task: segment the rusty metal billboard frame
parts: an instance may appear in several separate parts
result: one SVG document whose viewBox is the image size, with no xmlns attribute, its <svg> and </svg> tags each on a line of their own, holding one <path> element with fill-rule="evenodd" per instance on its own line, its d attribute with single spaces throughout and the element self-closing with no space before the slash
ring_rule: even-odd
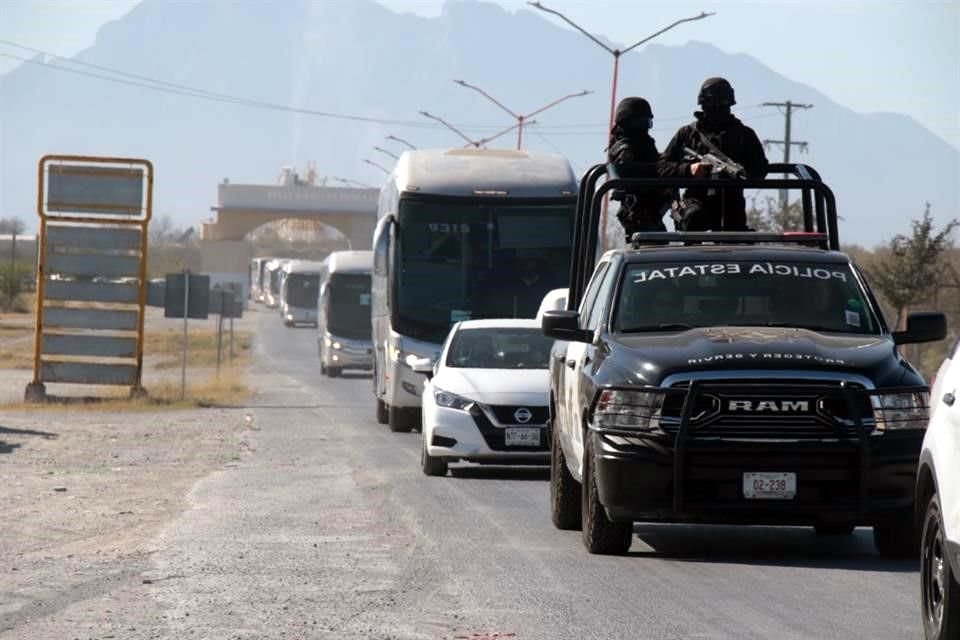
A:
<svg viewBox="0 0 960 640">
<path fill-rule="evenodd" d="M 65 223 L 80 225 L 79 229 L 90 229 L 108 232 L 112 229 L 131 228 L 139 232 L 136 306 L 137 310 L 134 372 L 132 376 L 131 395 L 143 395 L 142 374 L 145 309 L 147 294 L 147 228 L 152 215 L 154 172 L 153 164 L 146 159 L 68 155 L 45 155 L 38 163 L 37 211 L 40 220 L 37 255 L 36 321 L 35 332 L 33 379 L 26 389 L 26 400 L 36 401 L 45 399 L 44 371 L 48 369 L 43 361 L 45 296 L 48 272 L 48 233 L 51 223 Z M 115 181 L 127 179 L 132 184 L 138 176 L 143 185 L 140 189 L 141 204 L 138 211 L 129 203 L 116 205 L 103 201 L 77 202 L 55 202 L 53 212 L 46 199 L 50 193 L 49 184 L 52 173 L 106 177 Z M 130 198 L 130 193 L 120 195 Z M 56 167 L 68 168 L 56 171 Z M 77 364 L 68 361 L 63 364 Z"/>
</svg>

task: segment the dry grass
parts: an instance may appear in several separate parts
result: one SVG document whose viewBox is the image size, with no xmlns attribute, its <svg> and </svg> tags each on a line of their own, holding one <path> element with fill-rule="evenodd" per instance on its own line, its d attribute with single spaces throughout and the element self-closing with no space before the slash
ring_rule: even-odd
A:
<svg viewBox="0 0 960 640">
<path fill-rule="evenodd" d="M 4 410 L 18 410 L 62 412 L 86 411 L 105 412 L 151 412 L 159 410 L 177 410 L 214 407 L 233 407 L 241 405 L 249 397 L 251 390 L 247 384 L 245 368 L 224 368 L 219 376 L 211 374 L 206 379 L 196 382 L 188 382 L 185 391 L 185 398 L 181 400 L 179 382 L 160 383 L 147 389 L 147 395 L 135 398 L 129 397 L 127 389 L 113 388 L 104 389 L 98 398 L 84 398 L 54 399 L 44 404 L 22 403 L 3 405 Z"/>
</svg>

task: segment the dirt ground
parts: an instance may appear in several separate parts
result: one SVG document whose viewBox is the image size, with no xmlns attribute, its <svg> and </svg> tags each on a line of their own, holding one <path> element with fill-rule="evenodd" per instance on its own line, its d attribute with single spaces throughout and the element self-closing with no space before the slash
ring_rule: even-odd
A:
<svg viewBox="0 0 960 640">
<path fill-rule="evenodd" d="M 71 604 L 116 591 L 119 581 L 141 584 L 140 571 L 146 569 L 147 545 L 162 526 L 184 508 L 186 494 L 197 480 L 217 469 L 228 469 L 254 449 L 257 426 L 243 408 L 178 408 L 145 406 L 75 405 L 37 408 L 20 404 L 30 370 L 0 369 L 0 522 L 0 638 L 20 638 L 17 628 L 32 619 L 31 638 L 63 636 L 38 636 L 37 622 L 57 611 L 73 615 Z M 146 354 L 144 387 L 179 384 L 180 370 L 149 365 L 162 361 L 166 354 Z M 67 385 L 49 385 L 48 393 L 67 396 L 124 394 L 125 390 Z M 80 615 L 77 619 L 77 638 L 124 637 L 99 635 L 100 623 Z M 188 371 L 188 381 L 195 384 L 212 378 L 214 369 L 194 367 Z M 0 334 L 0 343 L 25 339 L 13 329 L 20 323 L 4 318 L 3 327 L 11 327 L 11 335 Z M 164 330 L 173 322 L 151 313 L 147 330 Z M 191 322 L 193 328 L 215 323 Z M 230 403 L 239 406 L 253 396 Z M 136 593 L 127 600 L 137 602 Z"/>
</svg>

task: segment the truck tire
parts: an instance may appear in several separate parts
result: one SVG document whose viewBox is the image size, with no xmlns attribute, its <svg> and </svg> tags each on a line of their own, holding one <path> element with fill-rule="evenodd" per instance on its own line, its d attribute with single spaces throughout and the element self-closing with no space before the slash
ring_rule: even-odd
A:
<svg viewBox="0 0 960 640">
<path fill-rule="evenodd" d="M 921 559 L 922 613 L 925 636 L 926 640 L 946 640 L 960 637 L 960 584 L 957 576 L 953 574 L 946 547 L 941 506 L 938 495 L 934 494 L 928 503 L 922 523 L 920 546 Z"/>
<path fill-rule="evenodd" d="M 629 549 L 632 541 L 633 531 L 633 522 L 614 522 L 609 519 L 599 499 L 593 461 L 593 449 L 588 434 L 585 438 L 582 496 L 582 538 L 585 546 L 591 554 L 610 555 L 624 555 Z"/>
<path fill-rule="evenodd" d="M 376 405 L 376 419 L 379 424 L 387 424 L 389 419 L 389 415 L 388 408 L 386 404 L 382 399 L 377 398 L 375 399 Z"/>
<path fill-rule="evenodd" d="M 581 485 L 573 478 L 568 469 L 556 429 L 551 427 L 551 454 L 550 479 L 551 519 L 556 528 L 562 530 L 579 530 L 582 524 L 581 503 Z"/>
<path fill-rule="evenodd" d="M 904 512 L 901 517 L 879 524 L 874 525 L 873 529 L 875 546 L 882 557 L 891 558 L 915 558 L 918 554 L 918 546 L 916 537 L 914 517 L 911 510 Z"/>
<path fill-rule="evenodd" d="M 388 426 L 391 432 L 400 433 L 409 433 L 412 429 L 407 412 L 402 408 L 390 406 L 388 412 Z"/>
<path fill-rule="evenodd" d="M 424 435 L 421 439 L 422 443 L 421 448 L 421 469 L 425 475 L 434 477 L 445 476 L 448 470 L 448 462 L 443 458 L 430 456 L 427 449 L 427 443 Z"/>
</svg>

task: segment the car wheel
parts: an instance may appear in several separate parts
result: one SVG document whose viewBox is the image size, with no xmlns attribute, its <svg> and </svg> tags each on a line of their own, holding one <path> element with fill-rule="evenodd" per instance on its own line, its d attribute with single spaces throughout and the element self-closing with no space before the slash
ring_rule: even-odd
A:
<svg viewBox="0 0 960 640">
<path fill-rule="evenodd" d="M 421 438 L 422 443 L 421 450 L 421 468 L 424 474 L 428 476 L 446 476 L 448 469 L 448 464 L 446 460 L 440 457 L 430 456 L 427 449 L 426 435 Z"/>
<path fill-rule="evenodd" d="M 926 640 L 946 640 L 960 637 L 960 584 L 952 572 L 945 542 L 942 514 L 938 496 L 934 494 L 931 498 L 926 510 L 922 526 L 920 553 L 921 553 L 921 587 L 923 624 Z"/>
<path fill-rule="evenodd" d="M 844 536 L 852 534 L 855 528 L 854 524 L 817 524 L 814 528 L 816 535 L 821 536 Z"/>
<path fill-rule="evenodd" d="M 612 555 L 622 555 L 628 551 L 632 541 L 633 531 L 632 522 L 614 522 L 609 519 L 599 499 L 593 461 L 592 447 L 587 436 L 584 458 L 582 496 L 582 538 L 585 546 L 591 554 Z"/>
<path fill-rule="evenodd" d="M 326 370 L 328 377 L 335 378 L 340 376 L 343 370 L 339 367 L 327 367 Z"/>
<path fill-rule="evenodd" d="M 916 557 L 918 549 L 916 542 L 915 522 L 910 511 L 905 511 L 901 517 L 874 526 L 874 543 L 881 556 L 891 558 L 911 558 Z"/>
<path fill-rule="evenodd" d="M 388 425 L 391 432 L 400 433 L 408 433 L 412 430 L 412 426 L 407 418 L 406 412 L 402 408 L 390 406 L 388 413 Z"/>
<path fill-rule="evenodd" d="M 581 528 L 581 485 L 572 477 L 566 464 L 562 448 L 559 441 L 559 435 L 555 428 L 551 428 L 551 456 L 550 479 L 551 518 L 555 528 L 563 530 L 576 530 Z"/>
<path fill-rule="evenodd" d="M 379 424 L 387 424 L 389 419 L 389 415 L 388 408 L 386 404 L 382 399 L 376 398 L 376 419 Z"/>
</svg>

